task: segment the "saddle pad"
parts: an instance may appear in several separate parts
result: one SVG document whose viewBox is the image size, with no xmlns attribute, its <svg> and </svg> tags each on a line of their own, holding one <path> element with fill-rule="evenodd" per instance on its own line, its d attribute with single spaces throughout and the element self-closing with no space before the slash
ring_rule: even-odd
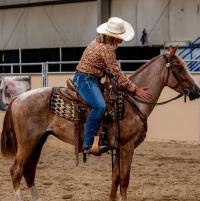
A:
<svg viewBox="0 0 200 201">
<path fill-rule="evenodd" d="M 59 87 L 54 87 L 52 91 L 49 103 L 49 110 L 53 112 L 56 115 L 62 118 L 64 118 L 70 121 L 77 121 L 80 117 L 82 120 L 82 122 L 85 122 L 87 117 L 87 108 L 82 105 L 77 103 L 77 102 L 67 99 L 67 97 L 63 96 L 63 95 Z M 123 118 L 124 110 L 123 96 L 124 95 L 120 94 L 115 102 L 111 104 L 107 103 L 106 112 L 105 110 L 104 118 L 109 115 L 109 119 L 113 121 L 120 120 L 124 119 Z"/>
<path fill-rule="evenodd" d="M 52 90 L 52 91 L 49 102 L 49 110 L 51 111 L 58 116 L 62 118 L 64 118 L 71 121 L 75 121 L 76 119 L 75 110 L 76 112 L 78 108 L 78 104 L 75 102 L 68 100 L 67 102 L 66 99 L 63 99 L 63 95 L 61 95 L 60 88 L 58 87 L 54 87 Z"/>
</svg>

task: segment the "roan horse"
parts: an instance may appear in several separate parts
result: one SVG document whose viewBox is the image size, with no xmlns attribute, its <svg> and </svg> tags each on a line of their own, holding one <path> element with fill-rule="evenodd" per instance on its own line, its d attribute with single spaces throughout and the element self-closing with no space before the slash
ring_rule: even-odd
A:
<svg viewBox="0 0 200 201">
<path fill-rule="evenodd" d="M 11 156 L 15 156 L 15 160 L 13 165 L 10 170 L 15 194 L 15 200 L 22 201 L 23 197 L 21 192 L 20 185 L 21 177 L 24 176 L 31 193 L 34 201 L 42 201 L 34 184 L 36 168 L 37 163 L 39 159 L 42 148 L 49 134 L 52 134 L 61 140 L 68 143 L 73 144 L 74 136 L 73 131 L 73 122 L 67 121 L 56 116 L 48 110 L 48 104 L 52 88 L 42 88 L 23 93 L 11 102 L 5 116 L 1 140 L 1 151 L 3 155 L 7 157 Z M 200 91 L 199 87 L 187 70 L 184 62 L 175 54 L 177 48 L 171 48 L 165 56 L 161 55 L 154 58 L 140 68 L 130 77 L 131 81 L 139 87 L 148 86 L 152 97 L 152 102 L 157 102 L 161 92 L 166 85 L 178 92 L 187 95 L 191 100 L 200 97 Z M 125 100 L 125 111 L 124 118 L 120 123 L 120 138 L 118 142 L 120 146 L 120 157 L 116 157 L 112 174 L 112 183 L 110 195 L 110 200 L 116 201 L 116 195 L 118 186 L 120 186 L 121 197 L 123 201 L 127 201 L 127 190 L 129 183 L 130 170 L 133 154 L 136 147 L 144 140 L 146 133 L 143 122 L 136 112 L 133 111 L 129 102 Z M 155 105 L 153 104 L 146 104 L 139 102 L 134 102 L 147 119 Z M 117 139 L 114 128 L 111 124 L 110 133 L 109 131 L 111 144 Z"/>
</svg>

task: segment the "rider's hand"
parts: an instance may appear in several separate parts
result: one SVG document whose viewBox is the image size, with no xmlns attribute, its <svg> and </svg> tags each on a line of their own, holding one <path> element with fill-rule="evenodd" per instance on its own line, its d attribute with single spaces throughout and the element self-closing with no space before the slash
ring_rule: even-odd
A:
<svg viewBox="0 0 200 201">
<path fill-rule="evenodd" d="M 139 88 L 136 88 L 135 91 L 136 96 L 137 96 L 142 99 L 149 100 L 151 100 L 152 96 L 148 91 L 150 89 L 147 87 L 143 87 Z"/>
</svg>

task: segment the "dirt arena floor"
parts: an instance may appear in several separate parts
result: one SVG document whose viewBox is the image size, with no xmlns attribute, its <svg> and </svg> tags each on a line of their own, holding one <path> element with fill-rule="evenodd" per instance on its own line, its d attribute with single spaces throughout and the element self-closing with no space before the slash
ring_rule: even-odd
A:
<svg viewBox="0 0 200 201">
<path fill-rule="evenodd" d="M 136 150 L 134 159 L 132 164 L 131 175 L 129 190 L 129 201 L 200 201 L 200 146 L 182 143 L 171 142 L 167 143 L 151 142 L 145 142 Z M 41 158 L 38 165 L 36 179 L 36 184 L 41 195 L 44 201 L 62 201 L 66 200 L 75 201 L 104 201 L 108 200 L 111 181 L 111 158 L 109 154 L 106 154 L 101 157 L 90 156 L 87 163 L 85 165 L 81 159 L 78 167 L 75 166 L 74 157 L 74 148 L 54 138 L 50 138 L 44 147 Z M 0 155 L 0 201 L 13 201 L 11 181 L 9 171 L 12 161 L 3 159 Z M 29 193 L 23 179 L 22 185 L 25 201 L 31 201 Z"/>
</svg>

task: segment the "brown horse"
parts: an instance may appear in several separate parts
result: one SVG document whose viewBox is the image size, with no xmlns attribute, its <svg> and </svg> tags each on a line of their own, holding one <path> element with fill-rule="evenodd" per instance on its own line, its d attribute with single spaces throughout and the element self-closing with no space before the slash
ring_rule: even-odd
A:
<svg viewBox="0 0 200 201">
<path fill-rule="evenodd" d="M 49 134 L 52 134 L 61 140 L 68 143 L 73 144 L 74 140 L 73 127 L 73 122 L 67 121 L 52 114 L 48 109 L 48 104 L 52 88 L 41 88 L 24 93 L 11 102 L 5 116 L 1 140 L 1 151 L 4 156 L 15 156 L 15 160 L 13 165 L 10 170 L 15 194 L 15 200 L 22 201 L 23 197 L 20 188 L 21 177 L 24 176 L 32 195 L 34 201 L 42 201 L 35 187 L 34 182 L 37 162 L 38 162 L 42 148 Z M 157 102 L 161 92 L 166 85 L 178 92 L 187 95 L 191 100 L 200 97 L 200 90 L 197 84 L 187 70 L 184 62 L 175 54 L 177 49 L 173 48 L 164 56 L 160 55 L 141 67 L 130 77 L 131 81 L 139 87 L 148 86 L 152 97 L 152 102 Z M 121 135 L 118 141 L 120 146 L 120 157 L 116 157 L 112 175 L 112 184 L 110 196 L 110 200 L 115 201 L 118 186 L 120 186 L 122 200 L 127 201 L 127 190 L 129 182 L 130 170 L 133 154 L 135 149 L 144 139 L 146 135 L 144 124 L 138 114 L 133 111 L 130 102 L 125 101 L 125 111 L 124 118 L 120 123 Z M 150 115 L 155 105 L 153 104 L 146 104 L 139 102 L 134 102 L 146 118 Z M 115 144 L 117 138 L 115 130 L 117 129 L 111 125 L 110 130 L 110 143 Z"/>
</svg>

